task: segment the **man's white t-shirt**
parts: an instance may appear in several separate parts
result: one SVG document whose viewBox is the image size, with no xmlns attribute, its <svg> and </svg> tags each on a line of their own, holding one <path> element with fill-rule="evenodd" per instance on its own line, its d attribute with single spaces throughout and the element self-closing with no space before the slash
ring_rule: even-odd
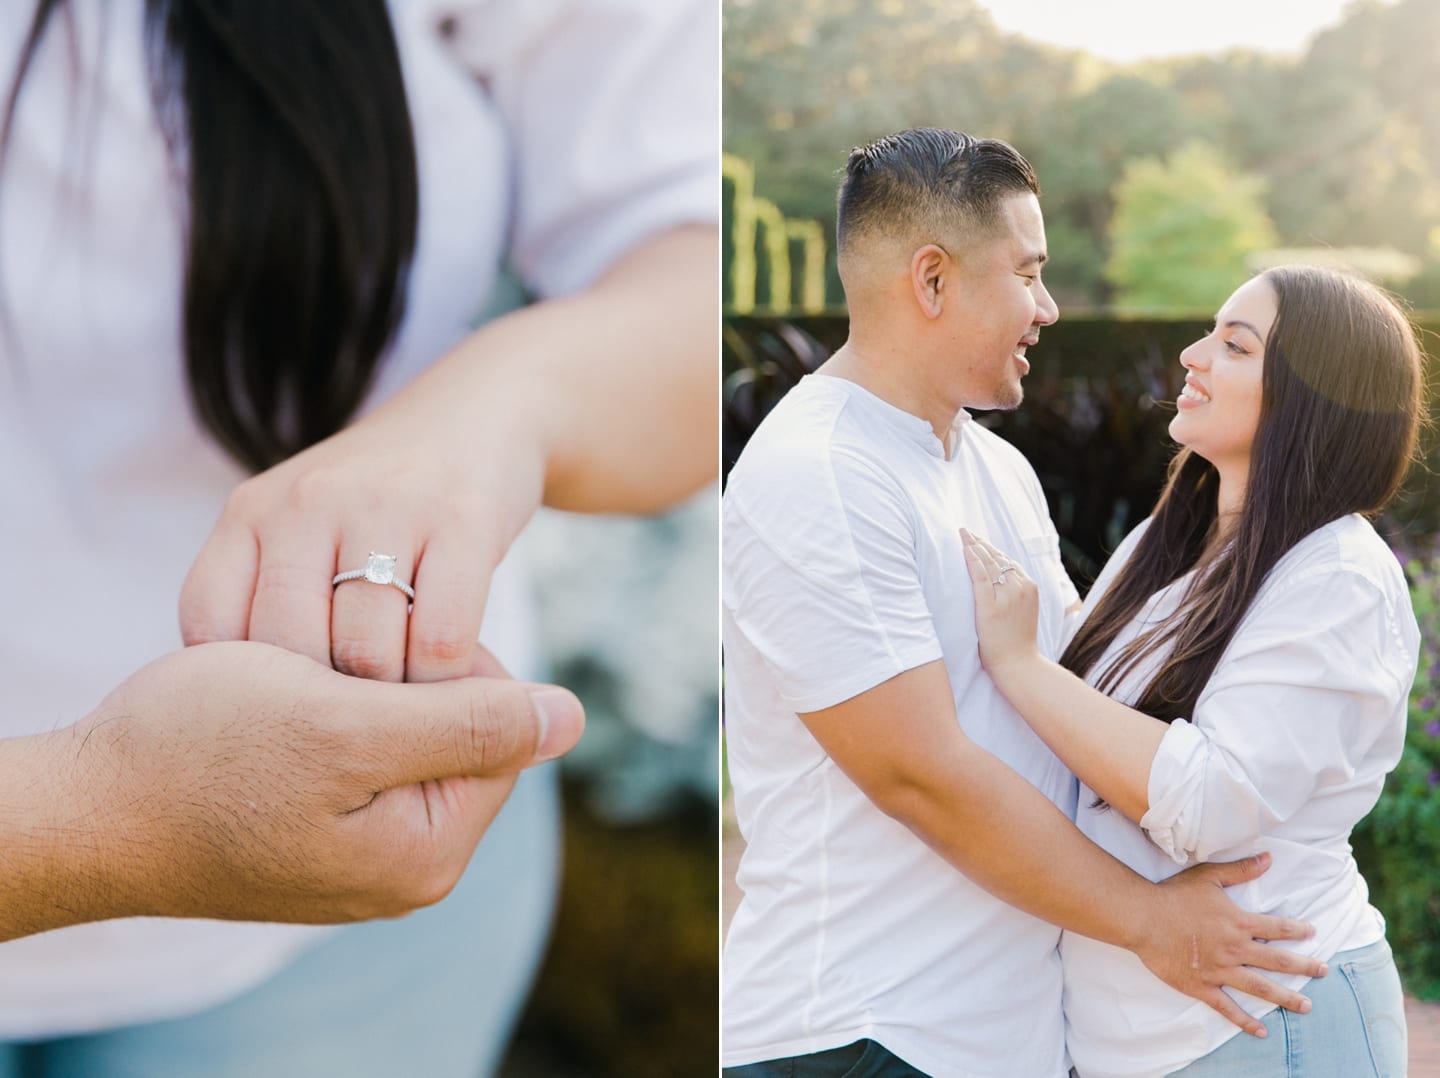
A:
<svg viewBox="0 0 1440 1078">
<path fill-rule="evenodd" d="M 1272 569 L 1197 701 L 1193 716 L 1170 723 L 1149 775 L 1149 809 L 1139 824 L 1095 802 L 1094 792 L 1081 785 L 1077 824 L 1091 840 L 1148 879 L 1159 881 L 1201 861 L 1230 861 L 1268 850 L 1273 866 L 1259 879 L 1228 889 L 1228 897 L 1247 911 L 1310 921 L 1317 931 L 1309 940 L 1275 944 L 1322 960 L 1384 938 L 1384 918 L 1368 903 L 1368 890 L 1350 851 L 1350 830 L 1374 805 L 1403 748 L 1408 697 L 1418 658 L 1419 632 L 1398 560 L 1367 521 L 1354 515 L 1335 520 L 1302 539 Z M 1068 1044 L 1081 1078 L 1156 1078 L 1182 1068 L 1242 1032 L 1212 1009 L 1160 982 L 1129 952 L 1067 931 L 1062 940 Z M 1142 630 L 1174 614 L 1192 578 L 1187 575 L 1153 596 L 1137 618 L 1120 632 L 1095 669 L 1100 673 Z M 1085 614 L 1093 610 L 1135 550 L 1149 522 L 1134 530 L 1112 557 L 1086 600 Z M 1112 695 L 1125 702 L 1136 700 L 1165 657 L 1156 652 L 1124 679 Z M 1237 992 L 1239 1004 L 1258 1018 L 1275 1005 Z M 1266 974 L 1283 987 L 1302 991 L 1306 977 Z"/>
<path fill-rule="evenodd" d="M 1075 808 L 1075 780 L 1002 697 L 979 664 L 970 579 L 958 530 L 963 525 L 1012 556 L 1041 587 L 1040 647 L 1054 657 L 1062 640 L 1065 608 L 1078 598 L 1060 563 L 1058 541 L 1035 473 L 1016 450 L 961 412 L 951 433 L 949 456 L 929 424 L 842 378 L 811 374 L 788 394 L 757 429 L 729 477 L 722 508 L 722 590 L 727 752 L 738 823 L 747 844 L 736 878 L 743 891 L 722 955 L 722 1060 L 727 1066 L 816 1052 L 870 1037 L 924 1072 L 938 1076 L 1055 1078 L 1065 1073 L 1057 929 L 992 897 L 877 807 L 839 770 L 796 714 L 831 707 L 914 667 L 943 658 L 953 689 L 957 722 L 969 738 L 1024 776 L 1070 816 Z M 1003 826 L 1005 807 L 996 805 L 995 826 Z"/>
</svg>

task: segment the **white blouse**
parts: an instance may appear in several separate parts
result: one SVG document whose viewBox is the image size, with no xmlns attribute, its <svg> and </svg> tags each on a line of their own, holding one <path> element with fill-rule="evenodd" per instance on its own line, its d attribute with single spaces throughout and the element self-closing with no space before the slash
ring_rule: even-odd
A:
<svg viewBox="0 0 1440 1078">
<path fill-rule="evenodd" d="M 181 583 L 241 471 L 194 421 L 186 396 L 180 340 L 183 192 L 177 192 L 153 113 L 143 57 L 143 0 L 72 0 L 73 35 L 63 16 L 50 27 L 25 80 L 0 187 L 0 287 L 13 328 L 0 323 L 0 562 L 8 567 L 0 616 L 0 736 L 19 736 L 75 723 L 134 670 L 180 645 L 176 606 Z M 542 298 L 581 289 L 630 247 L 666 227 L 718 216 L 718 25 L 706 0 L 392 0 L 391 9 L 415 134 L 421 209 L 407 313 L 367 407 L 392 393 L 466 335 L 505 262 Z M 191 1014 L 257 985 L 319 936 L 314 928 L 150 919 L 80 926 L 0 945 L 0 1038 L 41 1037 Z M 518 675 L 537 666 L 527 583 L 513 556 L 494 578 L 481 637 Z M 9 87 L 33 5 L 0 4 L 0 86 Z"/>
<path fill-rule="evenodd" d="M 1138 827 L 1112 808 L 1094 807 L 1095 794 L 1081 785 L 1077 824 L 1091 839 L 1144 876 L 1157 882 L 1198 861 L 1230 861 L 1265 850 L 1273 855 L 1272 867 L 1258 880 L 1228 889 L 1229 897 L 1247 910 L 1311 921 L 1317 929 L 1313 939 L 1279 945 L 1320 959 L 1380 940 L 1385 928 L 1350 853 L 1349 832 L 1375 803 L 1403 748 L 1409 692 L 1418 662 L 1419 634 L 1403 573 L 1395 556 L 1365 520 L 1353 515 L 1321 527 L 1296 545 L 1272 570 L 1199 698 L 1192 717 L 1170 724 L 1152 765 L 1148 787 L 1150 807 Z M 1069 932 L 1062 937 L 1068 1046 L 1081 1078 L 1140 1078 L 1167 1074 L 1202 1056 L 1240 1032 L 1211 1008 L 1162 984 L 1129 952 Z M 1126 643 L 1176 609 L 1190 580 L 1188 575 L 1154 596 L 1136 620 L 1120 633 L 1097 668 L 1102 670 Z M 1147 524 L 1140 525 L 1117 550 L 1086 600 L 1087 616 L 1133 552 Z M 1160 663 L 1154 655 L 1113 694 L 1133 703 Z M 1240 1006 L 1259 1017 L 1274 1005 L 1236 992 Z M 1305 977 L 1270 975 L 1279 983 L 1300 990 Z"/>
</svg>

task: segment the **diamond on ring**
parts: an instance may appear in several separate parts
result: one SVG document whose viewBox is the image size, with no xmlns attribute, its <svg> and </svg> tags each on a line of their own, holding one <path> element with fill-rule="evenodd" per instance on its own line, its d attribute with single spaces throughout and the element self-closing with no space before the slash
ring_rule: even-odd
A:
<svg viewBox="0 0 1440 1078">
<path fill-rule="evenodd" d="M 332 579 L 332 587 L 347 581 L 363 579 L 376 584 L 392 586 L 403 592 L 414 603 L 414 590 L 410 585 L 395 578 L 397 557 L 371 551 L 364 568 L 339 573 Z"/>
<path fill-rule="evenodd" d="M 397 557 L 374 552 L 370 552 L 363 573 L 364 579 L 373 583 L 385 585 L 394 583 L 394 573 Z"/>
</svg>

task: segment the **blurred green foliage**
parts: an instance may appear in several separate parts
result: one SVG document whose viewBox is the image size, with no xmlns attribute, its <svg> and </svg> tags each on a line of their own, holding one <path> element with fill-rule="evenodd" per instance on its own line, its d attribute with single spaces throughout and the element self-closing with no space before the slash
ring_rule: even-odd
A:
<svg viewBox="0 0 1440 1078">
<path fill-rule="evenodd" d="M 1274 246 L 1276 233 L 1263 204 L 1263 181 L 1240 174 L 1214 147 L 1199 141 L 1188 143 L 1167 159 L 1143 158 L 1128 162 L 1116 190 L 1116 204 L 1109 228 L 1111 251 L 1104 273 L 1115 288 L 1114 305 L 1118 310 L 1134 312 L 1180 310 L 1205 313 L 1217 310 L 1245 275 L 1248 254 Z"/>
<path fill-rule="evenodd" d="M 1371 889 L 1371 901 L 1385 914 L 1389 938 L 1406 987 L 1421 998 L 1440 999 L 1440 706 L 1440 555 L 1412 560 L 1407 569 L 1413 602 L 1421 630 L 1421 658 L 1410 700 L 1406 745 L 1400 763 L 1388 779 L 1378 804 L 1353 835 L 1354 854 Z"/>
<path fill-rule="evenodd" d="M 1065 316 L 1042 332 L 1040 344 L 1030 350 L 1032 369 L 1025 379 L 1025 402 L 1017 411 L 982 413 L 979 420 L 1014 444 L 1036 469 L 1058 531 L 1067 569 L 1083 592 L 1123 536 L 1150 513 L 1175 447 L 1167 431 L 1184 373 L 1177 360 L 1183 348 L 1209 331 L 1212 317 L 1181 319 L 1118 319 L 1111 316 Z M 728 472 L 750 432 L 788 388 L 844 342 L 849 322 L 839 315 L 786 318 L 729 315 L 725 318 L 722 355 L 723 376 L 722 467 Z M 1377 526 L 1401 550 L 1428 550 L 1440 533 L 1440 394 L 1431 394 L 1431 427 L 1422 435 L 1421 458 Z M 1434 348 L 1440 328 L 1440 319 L 1418 325 L 1430 348 L 1430 382 L 1440 381 L 1440 356 Z"/>
<path fill-rule="evenodd" d="M 1111 306 L 1118 296 L 1104 269 L 1112 257 L 1119 185 L 1129 165 L 1145 160 L 1174 163 L 1177 150 L 1201 142 L 1227 162 L 1236 185 L 1256 184 L 1254 196 L 1284 247 L 1389 247 L 1422 260 L 1423 271 L 1398 287 L 1415 308 L 1440 308 L 1440 81 L 1432 76 L 1440 46 L 1440 5 L 1430 0 L 1357 0 L 1339 25 L 1318 34 L 1302 57 L 1286 58 L 1245 51 L 1123 66 L 1001 32 L 976 0 L 726 0 L 723 11 L 725 149 L 755 164 L 757 192 L 791 218 L 816 219 L 833 230 L 835 182 L 850 147 L 903 127 L 930 125 L 1007 139 L 1029 157 L 1040 175 L 1052 259 L 1045 276 L 1063 307 Z M 831 261 L 831 303 L 841 303 Z"/>
<path fill-rule="evenodd" d="M 548 953 L 500 1078 L 534 1078 L 538 1075 L 573 1075 L 588 1078 L 655 1078 L 713 1074 L 718 1055 L 719 961 L 718 821 L 713 801 L 698 798 L 663 818 L 620 828 L 597 818 L 585 805 L 587 790 L 571 784 L 565 797 L 566 853 L 558 911 Z"/>
</svg>

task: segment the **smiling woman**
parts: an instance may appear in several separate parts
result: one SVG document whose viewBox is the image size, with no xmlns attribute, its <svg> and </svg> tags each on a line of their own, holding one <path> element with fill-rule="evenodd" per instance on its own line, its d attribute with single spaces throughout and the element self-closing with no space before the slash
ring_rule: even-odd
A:
<svg viewBox="0 0 1440 1078">
<path fill-rule="evenodd" d="M 1092 839 L 1151 880 L 1167 879 L 1183 866 L 1270 851 L 1276 867 L 1234 894 L 1249 909 L 1312 921 L 1318 931 L 1295 949 L 1330 964 L 1328 978 L 1284 980 L 1311 998 L 1305 1015 L 1276 1010 L 1247 994 L 1238 998 L 1274 1035 L 1264 1041 L 1243 1036 L 1156 981 L 1126 951 L 1071 933 L 1062 940 L 1070 1053 L 1085 1078 L 1256 1073 L 1378 1075 L 1405 1071 L 1404 1007 L 1381 916 L 1370 906 L 1347 842 L 1400 756 L 1420 637 L 1400 565 L 1367 520 L 1392 498 L 1413 456 L 1422 400 L 1420 355 L 1413 330 L 1393 302 L 1369 283 L 1326 270 L 1286 266 L 1247 282 L 1222 306 L 1214 329 L 1182 354 L 1188 378 L 1171 431 L 1182 445 L 1155 513 L 1122 543 L 1087 597 L 1080 627 L 1056 664 L 1042 657 L 1034 639 L 1033 586 L 1022 573 L 990 588 L 1005 554 L 977 540 L 969 543 L 982 660 L 1001 691 L 1081 781 L 1077 823 Z M 1287 1070 L 1286 1052 L 1316 1062 Z"/>
<path fill-rule="evenodd" d="M 1231 517 L 1240 510 L 1248 477 L 1252 444 L 1260 419 L 1265 342 L 1276 317 L 1277 299 L 1273 285 L 1259 276 L 1239 288 L 1219 312 L 1214 331 L 1182 352 L 1181 363 L 1187 370 L 1185 387 L 1177 400 L 1178 412 L 1169 429 L 1176 442 L 1197 452 L 1214 466 L 1219 476 L 1219 513 Z"/>
</svg>

